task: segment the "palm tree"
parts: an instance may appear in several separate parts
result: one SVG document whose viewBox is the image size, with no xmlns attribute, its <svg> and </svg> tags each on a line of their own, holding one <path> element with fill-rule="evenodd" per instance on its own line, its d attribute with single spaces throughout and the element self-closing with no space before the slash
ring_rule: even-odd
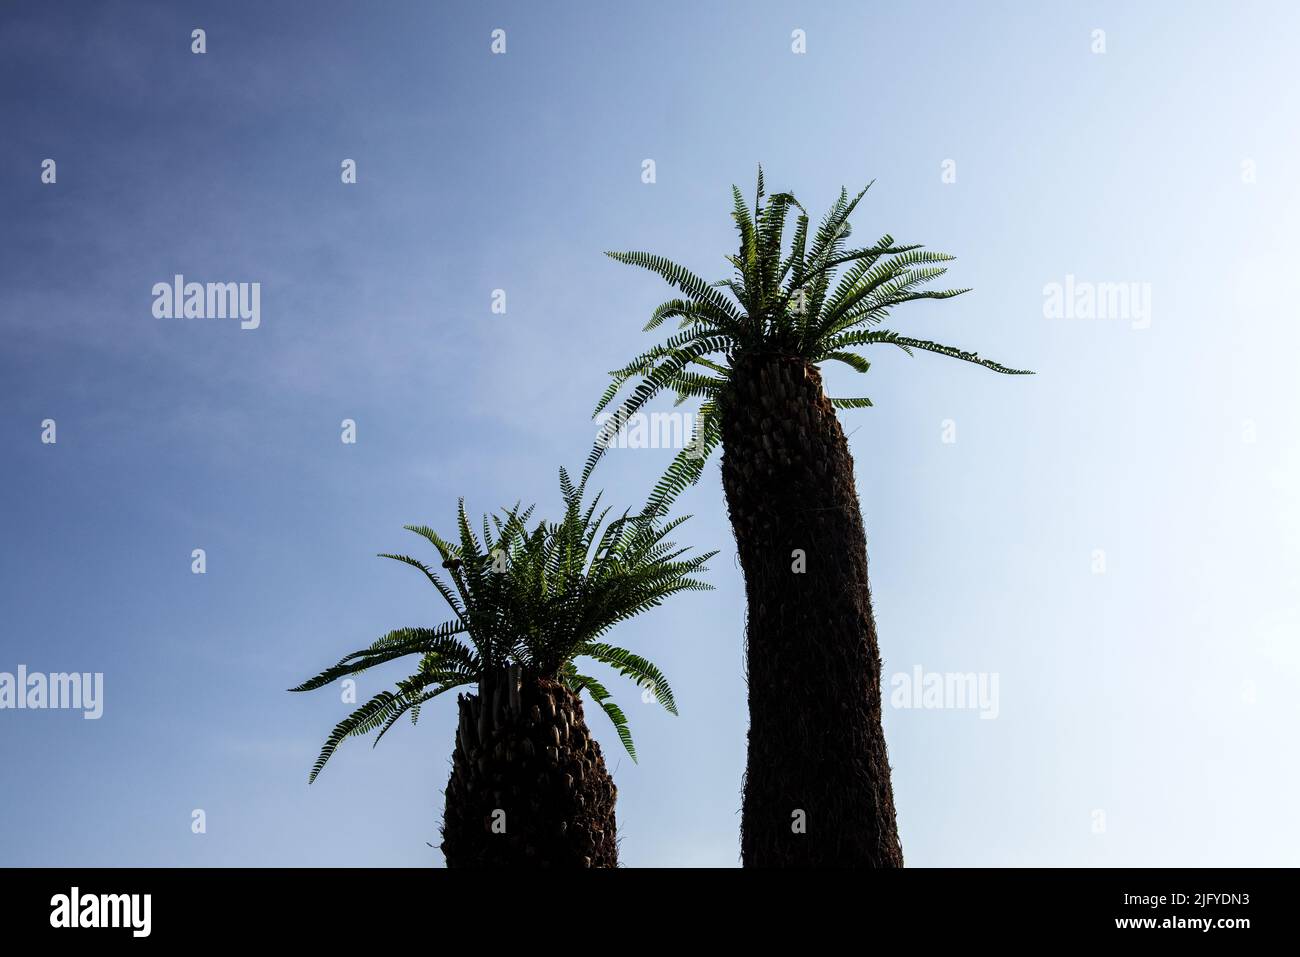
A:
<svg viewBox="0 0 1300 957">
<path fill-rule="evenodd" d="M 609 508 L 598 512 L 600 495 L 584 508 L 585 480 L 576 487 L 562 469 L 563 520 L 529 527 L 532 510 L 515 507 L 483 520 L 482 538 L 469 524 L 462 499 L 454 542 L 423 526 L 407 526 L 434 546 L 450 581 L 416 558 L 397 554 L 382 555 L 420 569 L 450 607 L 455 617 L 439 626 L 396 629 L 291 691 L 308 691 L 401 657 L 418 656 L 418 669 L 390 690 L 381 691 L 336 726 L 309 775 L 314 780 L 343 739 L 377 730 L 376 744 L 405 712 L 417 721 L 421 705 L 453 689 L 476 686 L 458 697 L 459 721 L 445 806 L 442 847 L 448 867 L 616 867 L 615 786 L 585 721 L 580 696 L 584 690 L 612 720 L 618 735 L 633 761 L 637 757 L 625 715 L 599 681 L 580 670 L 580 658 L 599 662 L 634 680 L 671 713 L 677 714 L 673 693 L 661 671 L 645 658 L 603 641 L 609 630 L 677 593 L 711 588 L 693 577 L 716 552 L 691 557 L 665 539 L 686 517 L 664 522 L 659 514 L 625 514 L 607 523 Z"/>
<path fill-rule="evenodd" d="M 818 365 L 834 360 L 864 374 L 870 368 L 859 347 L 882 345 L 937 353 L 1008 374 L 1023 374 L 969 352 L 878 327 L 896 306 L 916 299 L 949 299 L 968 290 L 924 291 L 953 257 L 882 237 L 872 245 L 851 249 L 849 218 L 865 193 L 842 194 L 810 238 L 809 216 L 790 192 L 766 196 L 761 167 L 753 216 L 734 186 L 734 217 L 741 237 L 732 277 L 713 284 L 668 259 L 642 252 L 608 253 L 614 260 L 652 270 L 681 293 L 655 310 L 645 328 L 680 319 L 679 331 L 618 369 L 595 411 L 600 416 L 632 378 L 642 379 L 604 424 L 586 467 L 590 471 L 628 418 L 664 389 L 701 401 L 691 444 L 677 455 L 655 488 L 648 509 L 662 509 L 698 478 L 709 454 L 721 443 L 723 485 L 748 596 L 747 661 L 750 722 L 742 817 L 742 857 L 746 866 L 901 866 L 903 862 L 881 721 L 881 664 L 869 588 L 865 538 L 850 454 L 835 411 L 871 406 L 868 398 L 827 398 Z M 790 250 L 784 252 L 783 233 L 790 212 L 799 210 Z"/>
</svg>

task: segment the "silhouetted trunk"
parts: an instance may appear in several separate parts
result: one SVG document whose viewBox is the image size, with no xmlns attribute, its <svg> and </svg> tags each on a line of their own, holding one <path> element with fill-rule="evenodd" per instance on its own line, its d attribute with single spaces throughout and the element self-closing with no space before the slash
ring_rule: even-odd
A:
<svg viewBox="0 0 1300 957">
<path fill-rule="evenodd" d="M 742 820 L 742 859 L 750 867 L 902 867 L 886 746 L 881 723 L 881 665 L 869 590 L 865 536 L 849 450 L 816 368 L 801 359 L 768 355 L 737 357 L 730 390 L 722 399 L 723 483 L 744 575 L 748 605 L 747 656 L 750 725 Z"/>
<path fill-rule="evenodd" d="M 442 849 L 448 867 L 487 868 L 601 868 L 617 866 L 615 814 L 616 789 L 604 763 L 599 745 L 587 730 L 579 697 L 558 681 L 522 675 L 514 666 L 488 677 L 477 694 L 458 696 L 459 722 L 451 776 L 446 791 Z"/>
</svg>

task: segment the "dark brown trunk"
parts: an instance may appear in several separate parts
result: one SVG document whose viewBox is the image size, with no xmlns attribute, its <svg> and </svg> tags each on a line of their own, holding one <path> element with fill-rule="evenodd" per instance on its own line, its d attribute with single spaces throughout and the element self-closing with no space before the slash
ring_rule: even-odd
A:
<svg viewBox="0 0 1300 957">
<path fill-rule="evenodd" d="M 452 771 L 446 792 L 442 847 L 448 868 L 616 868 L 615 787 L 605 766 L 599 745 L 587 730 L 579 697 L 558 681 L 522 675 L 514 666 L 488 677 L 477 694 L 459 696 L 459 723 Z"/>
<path fill-rule="evenodd" d="M 768 355 L 739 357 L 722 403 L 723 483 L 747 589 L 747 659 L 750 730 L 742 816 L 742 860 L 749 867 L 902 867 L 886 746 L 881 723 L 881 664 L 870 598 L 865 537 L 848 446 L 817 369 L 801 359 Z"/>
</svg>

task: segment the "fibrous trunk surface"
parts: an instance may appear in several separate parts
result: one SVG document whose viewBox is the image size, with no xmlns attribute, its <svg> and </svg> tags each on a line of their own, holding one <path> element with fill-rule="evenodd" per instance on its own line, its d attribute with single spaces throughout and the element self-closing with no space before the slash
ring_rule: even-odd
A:
<svg viewBox="0 0 1300 957">
<path fill-rule="evenodd" d="M 869 589 L 865 536 L 847 442 L 814 366 L 795 356 L 739 356 L 734 365 L 731 390 L 722 401 L 723 483 L 744 576 L 748 603 L 747 658 L 750 729 L 742 815 L 742 860 L 750 867 L 902 867 L 887 753 L 881 721 L 881 665 Z"/>
<path fill-rule="evenodd" d="M 452 771 L 446 791 L 442 847 L 448 868 L 600 868 L 617 866 L 615 822 L 616 789 L 603 760 L 599 745 L 588 731 L 579 697 L 558 681 L 526 675 L 514 667 L 500 670 L 480 687 L 480 693 L 459 696 L 459 723 Z"/>
</svg>

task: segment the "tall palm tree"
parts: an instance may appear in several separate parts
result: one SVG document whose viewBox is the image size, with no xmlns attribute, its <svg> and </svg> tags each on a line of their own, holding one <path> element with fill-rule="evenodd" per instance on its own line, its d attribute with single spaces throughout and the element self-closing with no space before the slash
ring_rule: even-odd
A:
<svg viewBox="0 0 1300 957">
<path fill-rule="evenodd" d="M 381 691 L 336 726 L 311 771 L 313 781 L 344 738 L 378 731 L 375 743 L 408 711 L 414 723 L 424 703 L 455 688 L 475 687 L 458 697 L 459 721 L 445 806 L 442 849 L 449 867 L 616 867 L 615 786 L 585 721 L 580 696 L 584 691 L 606 712 L 633 761 L 637 757 L 625 715 L 601 683 L 579 669 L 581 658 L 600 662 L 633 679 L 675 715 L 675 698 L 662 672 L 645 658 L 603 641 L 609 630 L 677 593 L 711 588 L 693 577 L 716 552 L 693 556 L 665 539 L 686 517 L 663 522 L 661 514 L 625 514 L 606 523 L 610 508 L 598 512 L 600 495 L 584 507 L 585 480 L 577 486 L 560 470 L 565 511 L 560 522 L 528 525 L 533 510 L 515 507 L 483 520 L 482 538 L 469 524 L 462 499 L 455 540 L 445 539 L 425 526 L 407 526 L 434 546 L 450 581 L 416 558 L 395 554 L 382 555 L 420 569 L 450 607 L 455 617 L 439 626 L 396 629 L 291 691 L 310 691 L 400 657 L 418 656 L 418 669 L 390 690 Z"/>
<path fill-rule="evenodd" d="M 713 284 L 668 259 L 642 252 L 608 253 L 613 259 L 657 272 L 681 293 L 653 311 L 646 330 L 678 318 L 679 331 L 616 371 L 595 412 L 600 416 L 633 378 L 641 379 L 604 424 L 586 467 L 591 470 L 627 419 L 663 389 L 702 400 L 691 444 L 677 455 L 656 487 L 649 508 L 662 509 L 698 477 L 709 454 L 722 444 L 722 480 L 748 596 L 747 657 L 750 728 L 742 814 L 742 857 L 746 866 L 901 866 L 903 862 L 881 721 L 881 664 L 869 588 L 865 537 L 850 454 L 835 411 L 871 406 L 868 398 L 827 398 L 818 365 L 834 360 L 864 374 L 870 367 L 859 348 L 878 344 L 937 353 L 1008 374 L 1024 374 L 968 352 L 878 327 L 894 307 L 912 300 L 953 298 L 967 289 L 923 290 L 944 273 L 949 256 L 882 237 L 871 246 L 849 247 L 849 217 L 867 191 L 840 197 L 812 234 L 808 215 L 790 192 L 767 196 L 760 167 L 753 215 L 734 186 L 734 214 L 740 240 L 732 277 Z M 790 252 L 782 244 L 787 217 L 798 210 Z"/>
</svg>

